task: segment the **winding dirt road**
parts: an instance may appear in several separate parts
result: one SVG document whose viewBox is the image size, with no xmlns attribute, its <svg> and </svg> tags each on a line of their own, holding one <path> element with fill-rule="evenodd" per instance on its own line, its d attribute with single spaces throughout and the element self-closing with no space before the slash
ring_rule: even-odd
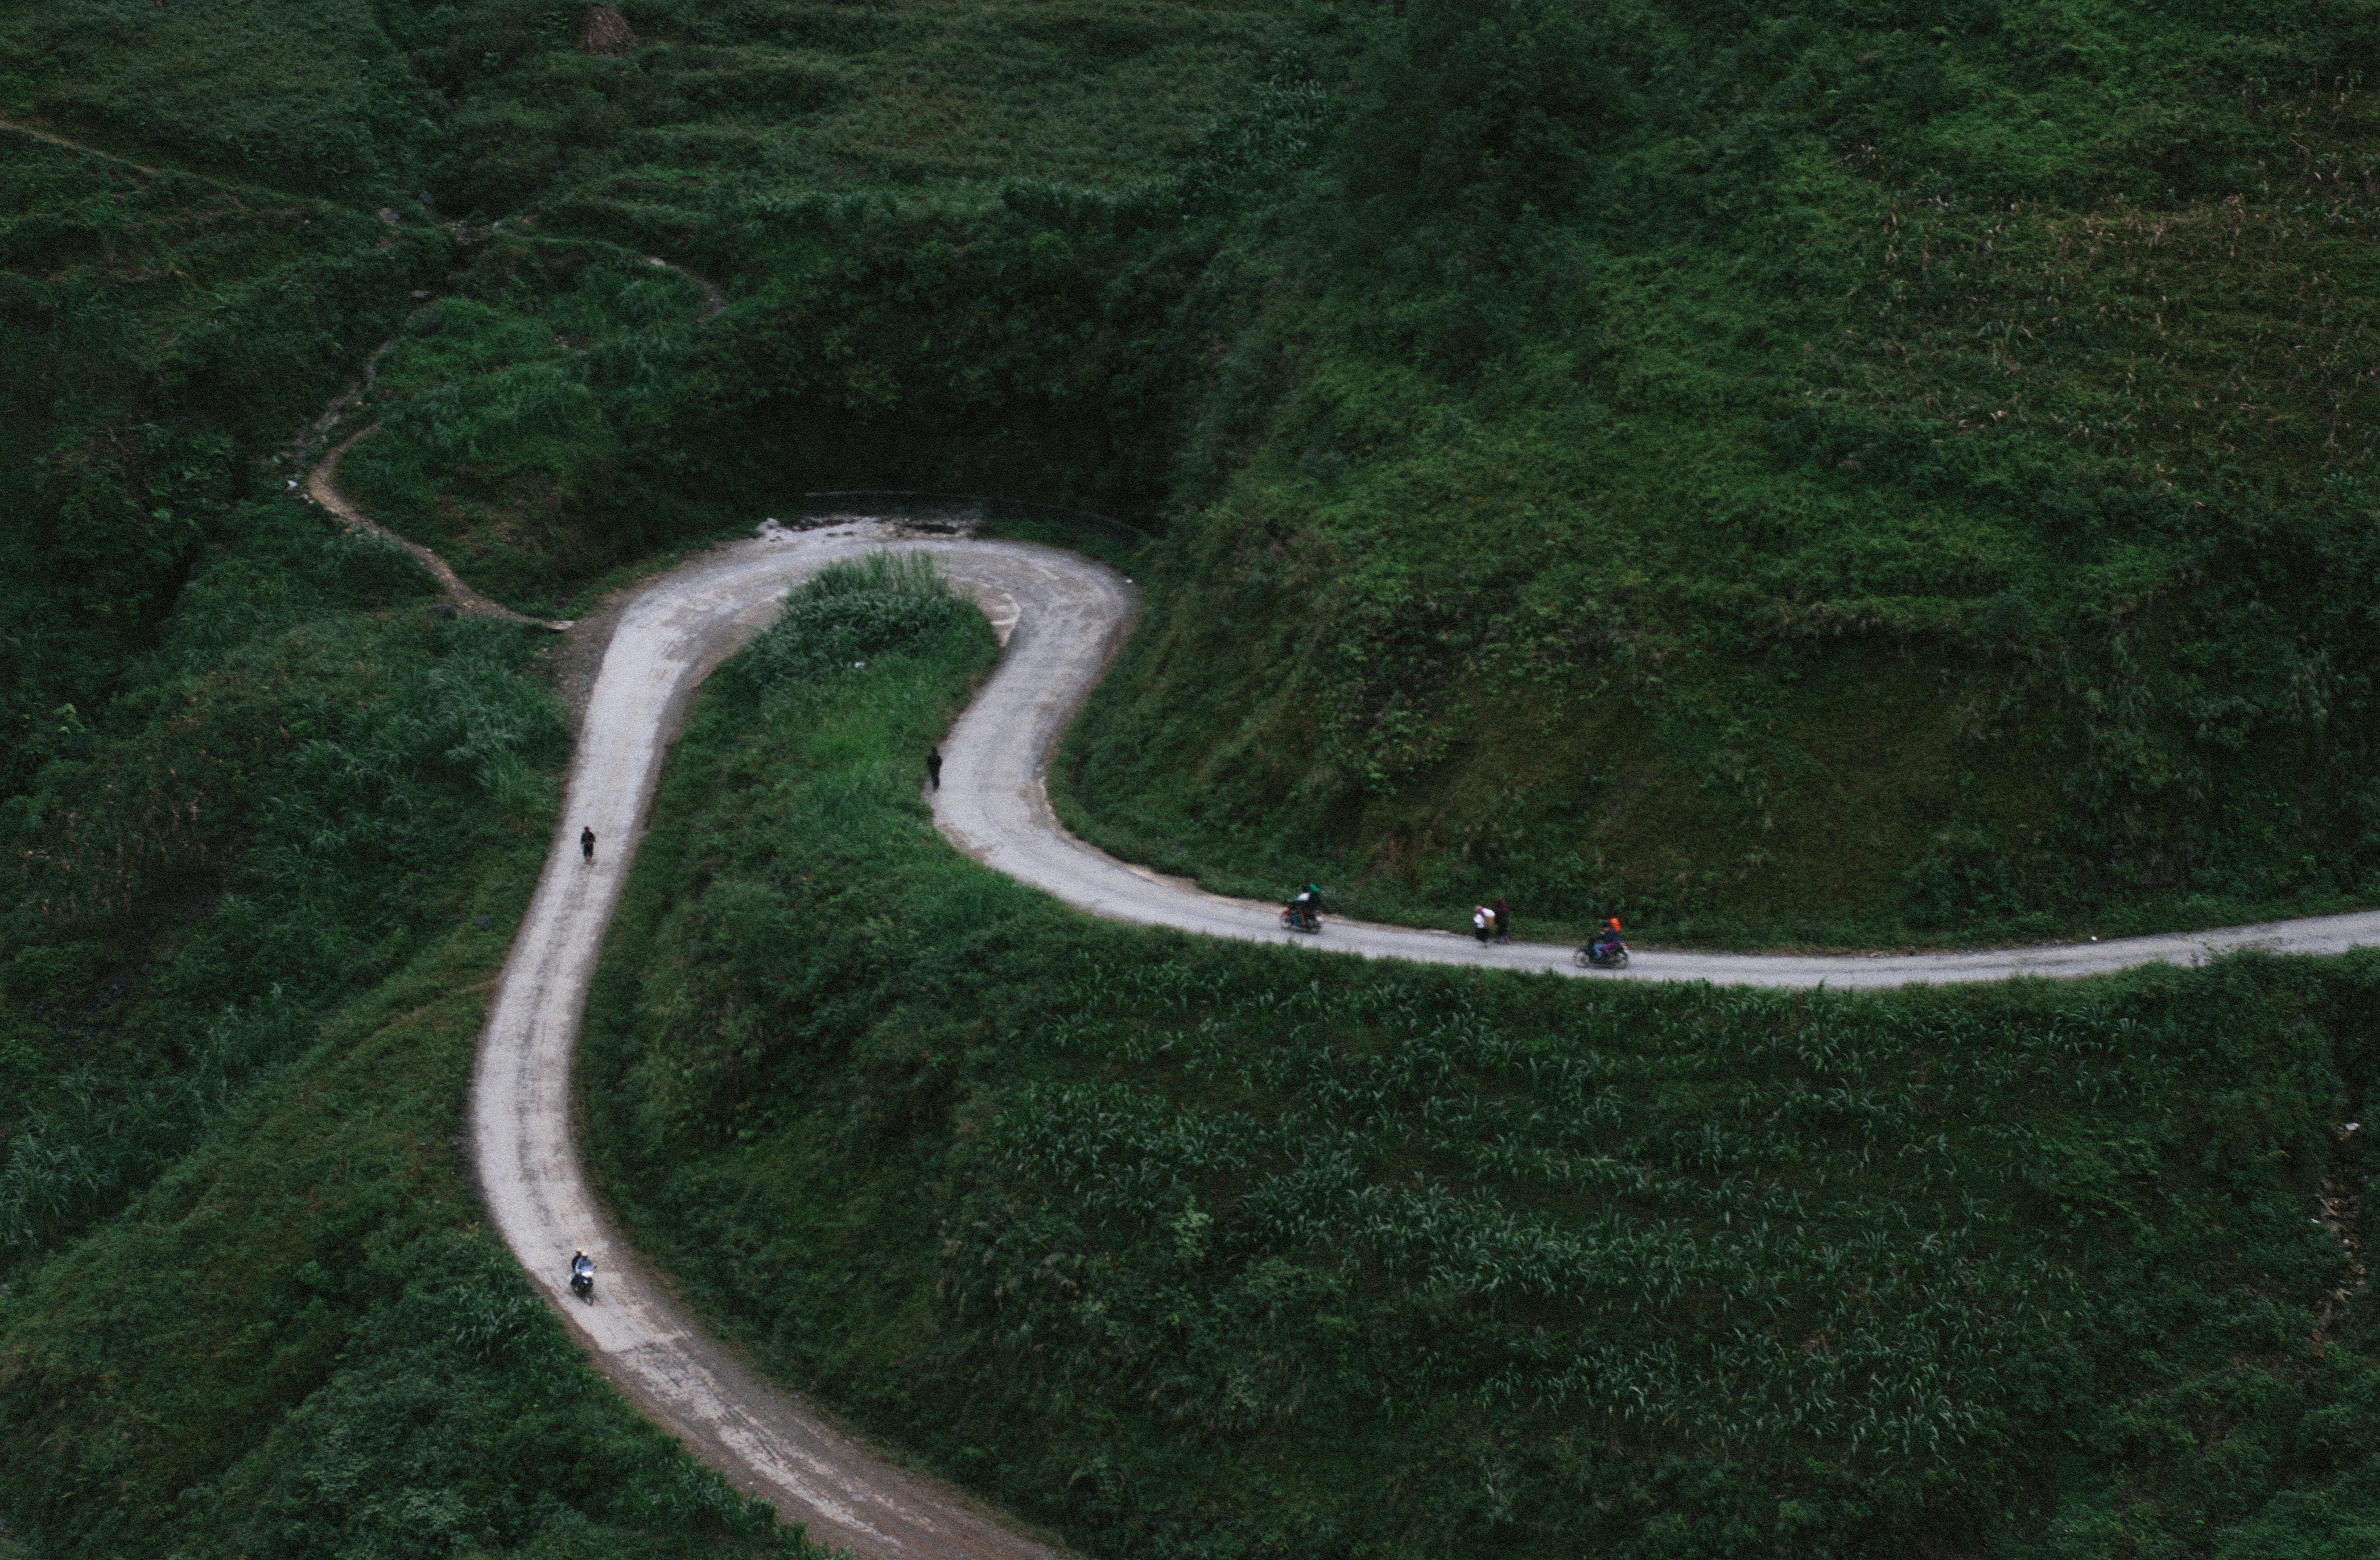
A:
<svg viewBox="0 0 2380 1560">
<path fill-rule="evenodd" d="M 1319 939 L 1284 935 L 1274 906 L 1218 897 L 1102 855 L 1062 830 L 1048 804 L 1042 769 L 1052 746 L 1133 623 L 1136 595 L 1123 577 L 1077 555 L 1023 544 L 917 537 L 879 522 L 856 522 L 807 533 L 777 530 L 704 556 L 652 582 L 625 607 L 589 696 L 565 808 L 540 882 L 505 967 L 481 1038 L 471 1122 L 485 1197 L 501 1235 L 624 1393 L 741 1488 L 769 1499 L 819 1539 L 871 1556 L 1050 1557 L 1061 1552 L 1017 1531 L 947 1486 L 894 1467 L 752 1372 L 709 1337 L 610 1227 L 587 1180 L 573 1135 L 571 1062 L 590 977 L 609 918 L 632 861 L 666 748 L 700 679 L 769 620 L 790 583 L 828 562 L 884 548 L 927 551 L 983 606 L 1005 645 L 999 666 L 944 744 L 943 788 L 933 796 L 938 827 L 956 846 L 988 865 L 1099 916 L 1315 950 L 1575 974 L 1566 946 L 1487 946 L 1453 934 L 1333 921 Z M 2380 941 L 2380 912 L 2185 935 L 2017 949 L 1866 958 L 1644 951 L 1625 974 L 1585 977 L 1857 987 L 2039 975 L 2077 976 L 2247 948 L 2324 954 Z M 566 1295 L 565 1263 L 583 1245 L 601 1267 L 597 1301 L 584 1305 Z M 594 862 L 582 862 L 577 840 L 582 826 L 599 835 Z"/>
</svg>

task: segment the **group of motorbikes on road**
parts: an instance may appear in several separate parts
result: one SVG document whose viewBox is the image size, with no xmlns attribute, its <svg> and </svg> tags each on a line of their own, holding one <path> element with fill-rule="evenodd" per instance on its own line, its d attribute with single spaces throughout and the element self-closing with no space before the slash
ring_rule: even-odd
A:
<svg viewBox="0 0 2380 1560">
<path fill-rule="evenodd" d="M 1616 917 L 1607 917 L 1603 925 L 1595 936 L 1573 951 L 1573 963 L 1581 969 L 1621 970 L 1629 967 L 1629 950 L 1621 937 L 1620 921 Z M 1318 885 L 1310 884 L 1283 906 L 1280 922 L 1284 930 L 1308 935 L 1319 935 L 1322 925 L 1320 912 L 1321 895 Z"/>
</svg>

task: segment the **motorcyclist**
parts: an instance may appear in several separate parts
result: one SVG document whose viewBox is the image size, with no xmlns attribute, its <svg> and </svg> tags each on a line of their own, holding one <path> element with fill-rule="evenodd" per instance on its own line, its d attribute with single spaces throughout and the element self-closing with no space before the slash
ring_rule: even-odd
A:
<svg viewBox="0 0 2380 1560">
<path fill-rule="evenodd" d="M 1291 901 L 1291 907 L 1301 925 L 1310 928 L 1318 927 L 1318 919 L 1322 907 L 1321 890 L 1317 883 L 1310 882 Z"/>
<path fill-rule="evenodd" d="M 1621 938 L 1620 923 L 1615 916 L 1607 918 L 1604 928 L 1598 932 L 1593 943 L 1593 956 L 1598 959 L 1607 959 L 1624 945 Z"/>
<path fill-rule="evenodd" d="M 586 1295 L 590 1289 L 595 1265 L 591 1258 L 582 1250 L 577 1250 L 570 1264 L 570 1277 L 572 1289 Z"/>
</svg>

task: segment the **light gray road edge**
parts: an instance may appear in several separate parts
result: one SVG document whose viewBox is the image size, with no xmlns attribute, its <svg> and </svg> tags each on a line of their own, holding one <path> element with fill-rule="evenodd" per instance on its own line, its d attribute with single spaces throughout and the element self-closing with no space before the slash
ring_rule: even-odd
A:
<svg viewBox="0 0 2380 1560">
<path fill-rule="evenodd" d="M 792 581 L 831 562 L 885 548 L 928 551 L 982 604 L 1005 641 L 1000 665 L 944 742 L 943 788 L 932 796 L 937 826 L 957 847 L 996 869 L 1098 916 L 1299 949 L 1575 975 L 1567 946 L 1486 946 L 1458 935 L 1332 920 L 1318 939 L 1283 932 L 1276 906 L 1220 897 L 1105 856 L 1063 832 L 1047 801 L 1046 763 L 1054 745 L 1130 627 L 1137 599 L 1120 574 L 1073 554 L 1015 543 L 914 538 L 872 522 L 801 533 L 775 531 L 705 556 L 655 581 L 625 609 L 590 696 L 565 807 L 541 879 L 505 966 L 482 1034 L 471 1107 L 483 1191 L 497 1230 L 613 1381 L 650 1416 L 745 1490 L 767 1497 L 821 1540 L 872 1556 L 1050 1556 L 1059 1553 L 1017 1533 L 946 1486 L 893 1468 L 759 1378 L 700 1330 L 607 1225 L 586 1179 L 573 1133 L 571 1062 L 595 961 L 645 820 L 664 753 L 698 681 L 767 621 Z M 2013 949 L 1872 957 L 1642 952 L 1619 978 L 1785 986 L 1861 987 L 2101 973 L 2151 962 L 2184 964 L 2239 948 L 2326 955 L 2380 942 L 2380 911 L 2181 935 Z M 565 1263 L 575 1247 L 589 1250 L 601 1270 L 596 1304 L 566 1295 Z M 597 861 L 584 865 L 576 844 L 582 825 L 599 834 Z"/>
</svg>

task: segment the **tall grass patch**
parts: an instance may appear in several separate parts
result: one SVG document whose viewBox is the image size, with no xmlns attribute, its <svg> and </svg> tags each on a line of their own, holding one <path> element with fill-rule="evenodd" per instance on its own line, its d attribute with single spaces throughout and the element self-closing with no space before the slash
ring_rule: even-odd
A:
<svg viewBox="0 0 2380 1560">
<path fill-rule="evenodd" d="M 503 239 L 480 249 L 452 292 L 410 315 L 382 362 L 370 409 L 380 424 L 341 461 L 340 482 L 377 519 L 437 550 L 477 588 L 536 615 L 570 616 L 577 588 L 652 550 L 727 526 L 739 514 L 714 502 L 715 484 L 686 455 L 651 447 L 674 381 L 685 374 L 702 296 L 680 273 L 607 243 Z"/>
<path fill-rule="evenodd" d="M 974 609 L 953 590 L 926 554 L 877 552 L 855 562 L 832 563 L 794 587 L 777 621 L 746 650 L 738 662 L 739 673 L 767 685 L 812 683 L 844 671 L 863 671 L 868 658 L 905 649 L 953 628 Z"/>
</svg>

